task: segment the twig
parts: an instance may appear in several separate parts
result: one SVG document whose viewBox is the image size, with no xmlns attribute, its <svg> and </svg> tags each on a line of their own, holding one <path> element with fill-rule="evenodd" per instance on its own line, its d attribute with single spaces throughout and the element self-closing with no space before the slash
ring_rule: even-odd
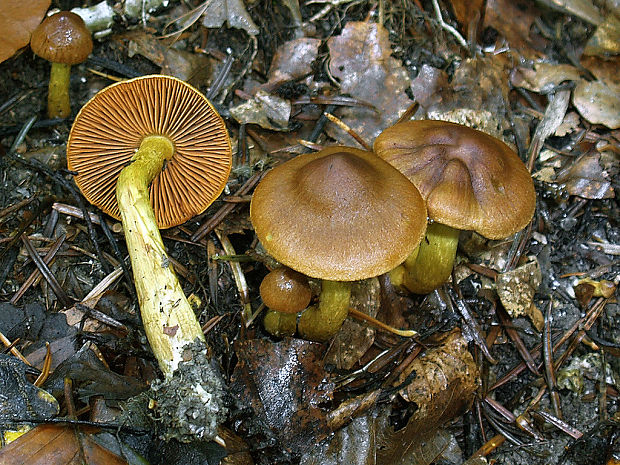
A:
<svg viewBox="0 0 620 465">
<path fill-rule="evenodd" d="M 238 290 L 243 310 L 244 319 L 248 319 L 251 315 L 251 311 L 249 291 L 243 271 L 239 262 L 229 262 Z M 227 254 L 232 255 L 236 254 L 236 253 L 227 235 L 218 233 L 216 230 L 216 234 L 221 243 L 222 247 Z"/>
<path fill-rule="evenodd" d="M 474 342 L 480 349 L 489 362 L 496 365 L 498 363 L 491 354 L 485 340 L 482 336 L 480 326 L 473 316 L 468 306 L 465 301 L 458 297 L 453 289 L 448 286 L 447 287 L 450 299 L 455 305 L 465 324 Z"/>
<path fill-rule="evenodd" d="M 195 233 L 191 236 L 191 240 L 196 242 L 201 240 L 206 235 L 212 231 L 223 219 L 239 205 L 238 203 L 226 203 L 205 223 L 198 228 Z M 255 186 L 265 173 L 263 172 L 257 172 L 248 179 L 234 194 L 236 196 L 241 196 L 247 194 Z"/>
<path fill-rule="evenodd" d="M 16 347 L 13 346 L 16 344 L 12 343 L 0 330 L 0 342 L 2 342 L 5 347 L 10 351 L 12 355 L 16 357 L 29 366 L 31 366 L 31 365 L 27 359 L 22 355 Z"/>
<path fill-rule="evenodd" d="M 48 266 L 40 256 L 26 235 L 22 235 L 21 239 L 30 257 L 36 265 L 41 274 L 48 283 L 57 297 L 64 309 L 65 308 L 71 306 L 72 302 L 71 300 L 62 288 Z"/>
<path fill-rule="evenodd" d="M 32 285 L 34 285 L 37 280 L 41 276 L 41 272 L 36 268 L 24 282 L 20 288 L 13 296 L 10 301 L 11 304 L 15 305 L 19 300 Z M 56 255 L 56 254 L 64 242 L 66 238 L 66 234 L 63 234 L 52 244 L 47 253 L 43 259 L 44 263 L 48 265 L 50 264 Z"/>
<path fill-rule="evenodd" d="M 432 0 L 433 7 L 435 12 L 436 18 L 441 27 L 453 35 L 459 44 L 468 50 L 470 50 L 466 40 L 463 37 L 454 27 L 446 23 L 443 18 L 439 7 L 438 0 Z"/>
<path fill-rule="evenodd" d="M 514 344 L 518 352 L 529 370 L 537 376 L 541 375 L 532 356 L 514 327 L 511 319 L 504 307 L 501 304 L 496 307 L 496 314 L 500 323 Z"/>
<path fill-rule="evenodd" d="M 543 335 L 543 359 L 545 370 L 545 378 L 549 391 L 552 405 L 557 418 L 562 419 L 561 405 L 559 395 L 556 388 L 556 380 L 553 362 L 553 348 L 551 334 L 551 327 L 552 317 L 551 312 L 553 300 L 550 300 L 545 315 L 545 325 Z"/>
</svg>

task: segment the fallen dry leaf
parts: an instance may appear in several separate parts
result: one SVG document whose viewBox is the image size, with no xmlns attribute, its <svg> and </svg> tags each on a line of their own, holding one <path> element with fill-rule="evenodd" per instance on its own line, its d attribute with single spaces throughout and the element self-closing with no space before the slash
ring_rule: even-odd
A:
<svg viewBox="0 0 620 465">
<path fill-rule="evenodd" d="M 497 292 L 504 307 L 512 318 L 524 315 L 528 315 L 534 321 L 539 320 L 532 305 L 534 295 L 540 284 L 542 279 L 541 271 L 537 260 L 534 260 L 507 272 L 499 274 L 496 280 L 496 284 Z"/>
<path fill-rule="evenodd" d="M 598 25 L 596 30 L 586 45 L 583 53 L 586 55 L 593 55 L 603 57 L 607 57 L 620 54 L 620 18 L 612 14 L 610 14 L 602 23 Z"/>
<path fill-rule="evenodd" d="M 167 45 L 160 39 L 149 33 L 142 31 L 132 31 L 116 36 L 119 39 L 128 39 L 129 43 L 128 47 L 130 56 L 138 54 L 148 59 L 156 65 L 161 67 L 161 74 L 173 76 L 188 82 L 193 85 L 199 87 L 208 83 L 212 74 L 212 62 L 203 54 L 197 54 L 173 48 Z"/>
<path fill-rule="evenodd" d="M 230 114 L 235 120 L 241 124 L 257 124 L 264 128 L 279 131 L 284 131 L 288 129 L 288 123 L 291 113 L 291 105 L 289 101 L 259 89 L 252 98 L 234 107 L 230 108 Z"/>
<path fill-rule="evenodd" d="M 535 39 L 531 35 L 532 25 L 536 18 L 540 17 L 541 12 L 533 2 L 524 0 L 488 0 L 486 6 L 484 27 L 492 27 L 500 33 L 506 40 L 511 49 L 526 58 L 533 60 L 541 57 L 544 43 L 537 44 Z M 542 42 L 540 38 L 537 38 L 538 42 Z"/>
<path fill-rule="evenodd" d="M 450 2 L 457 21 L 459 23 L 462 34 L 467 36 L 469 27 L 472 22 L 477 20 L 479 22 L 478 26 L 478 30 L 481 30 L 480 23 L 482 23 L 483 19 L 486 1 L 484 0 L 451 0 Z"/>
<path fill-rule="evenodd" d="M 555 181 L 565 185 L 565 189 L 570 195 L 574 195 L 588 199 L 593 199 L 614 198 L 614 191 L 609 176 L 600 163 L 600 154 L 597 152 L 585 154 L 578 158 L 566 169 L 561 172 Z"/>
<path fill-rule="evenodd" d="M 605 59 L 594 56 L 584 56 L 581 57 L 580 64 L 591 72 L 596 78 L 596 79 L 606 83 L 611 88 L 620 93 L 620 75 L 618 71 L 620 68 L 620 55 L 612 58 Z"/>
<path fill-rule="evenodd" d="M 342 120 L 367 142 L 372 142 L 381 131 L 394 123 L 403 112 L 413 103 L 404 93 L 410 82 L 407 72 L 400 62 L 391 56 L 392 52 L 387 30 L 380 24 L 369 22 L 352 22 L 347 23 L 339 36 L 331 37 L 328 41 L 330 56 L 329 70 L 332 76 L 340 81 L 340 92 L 374 105 L 378 109 L 378 113 L 366 108 L 354 107 L 342 109 L 338 115 Z M 357 146 L 356 142 L 348 134 L 330 124 L 329 131 L 341 144 Z"/>
<path fill-rule="evenodd" d="M 51 0 L 30 0 L 25 8 L 24 0 L 3 0 L 0 3 L 0 30 L 2 33 L 0 36 L 0 63 L 11 57 L 19 49 L 28 45 L 32 31 L 38 26 L 50 5 Z"/>
<path fill-rule="evenodd" d="M 577 84 L 573 94 L 573 103 L 581 115 L 592 124 L 602 124 L 612 129 L 616 129 L 620 128 L 620 91 L 615 90 L 604 82 L 599 80 L 590 82 L 583 80 Z"/>
<path fill-rule="evenodd" d="M 81 432 L 81 430 L 92 433 L 98 430 L 92 428 L 84 429 L 68 425 L 39 425 L 7 446 L 0 450 L 0 463 L 6 465 L 126 465 L 127 461 L 101 446 L 91 438 L 90 434 Z"/>
<path fill-rule="evenodd" d="M 258 34 L 259 29 L 256 25 L 247 11 L 242 0 L 219 0 L 217 1 L 207 0 L 208 4 L 203 15 L 203 26 L 210 28 L 220 28 L 226 20 L 228 27 L 245 30 L 249 35 L 254 36 Z"/>
<path fill-rule="evenodd" d="M 436 105 L 440 106 L 444 102 L 450 99 L 452 93 L 447 73 L 444 71 L 426 64 L 423 64 L 416 78 L 412 80 L 410 87 L 415 100 L 423 108 L 429 108 Z"/>
<path fill-rule="evenodd" d="M 400 393 L 406 400 L 415 404 L 418 408 L 410 418 L 406 426 L 398 431 L 390 429 L 383 434 L 382 447 L 377 450 L 377 464 L 389 464 L 414 463 L 412 459 L 416 454 L 421 443 L 432 435 L 445 423 L 460 415 L 470 407 L 479 383 L 479 373 L 472 356 L 467 349 L 467 343 L 458 329 L 442 336 L 439 346 L 427 349 L 424 354 L 414 360 L 400 376 L 399 382 L 403 383 L 411 373 L 415 371 L 416 378 Z"/>
<path fill-rule="evenodd" d="M 512 72 L 510 78 L 512 86 L 524 88 L 531 91 L 541 93 L 547 93 L 555 88 L 561 83 L 565 81 L 576 81 L 580 79 L 580 72 L 574 66 L 563 64 L 537 63 L 532 68 L 518 67 Z"/>
<path fill-rule="evenodd" d="M 576 16 L 585 21 L 596 26 L 604 20 L 598 9 L 591 0 L 538 0 L 543 4 L 551 8 L 566 14 L 570 14 Z"/>
<path fill-rule="evenodd" d="M 463 60 L 454 73 L 451 84 L 453 94 L 448 98 L 444 98 L 440 108 L 434 108 L 444 112 L 457 109 L 463 109 L 474 110 L 474 113 L 481 114 L 485 112 L 492 117 L 493 124 L 499 132 L 503 131 L 506 118 L 506 103 L 508 99 L 509 88 L 507 77 L 507 71 L 501 61 L 480 57 Z M 475 128 L 485 131 L 485 127 L 474 125 Z M 501 137 L 495 133 L 491 133 L 496 137 Z M 468 124 L 464 122 L 460 124 Z"/>
<path fill-rule="evenodd" d="M 317 39 L 307 38 L 299 38 L 287 42 L 278 47 L 270 67 L 268 74 L 268 81 L 264 86 L 272 85 L 296 79 L 308 74 L 312 71 L 312 64 L 316 58 L 321 41 Z"/>
<path fill-rule="evenodd" d="M 593 297 L 601 297 L 608 298 L 612 296 L 617 287 L 614 282 L 606 280 L 595 281 L 590 278 L 586 278 L 579 281 L 574 287 L 575 296 L 582 308 L 586 308 Z"/>
</svg>

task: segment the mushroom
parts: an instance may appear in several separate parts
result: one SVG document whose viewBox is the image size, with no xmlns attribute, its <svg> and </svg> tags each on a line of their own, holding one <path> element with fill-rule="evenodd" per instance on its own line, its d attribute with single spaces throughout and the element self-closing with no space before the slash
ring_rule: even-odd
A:
<svg viewBox="0 0 620 465">
<path fill-rule="evenodd" d="M 406 272 L 401 274 L 404 286 L 414 293 L 425 294 L 437 288 L 449 278 L 455 257 L 460 230 L 472 230 L 489 239 L 502 239 L 524 228 L 530 221 L 534 213 L 536 197 L 532 179 L 527 169 L 516 153 L 501 141 L 487 134 L 462 125 L 441 121 L 428 120 L 400 122 L 384 131 L 375 139 L 374 152 L 395 167 L 416 185 L 425 200 L 430 221 L 425 239 L 420 246 L 404 263 Z"/>
<path fill-rule="evenodd" d="M 296 332 L 297 313 L 305 309 L 310 303 L 312 293 L 306 276 L 287 267 L 279 267 L 268 273 L 261 282 L 260 289 L 260 294 L 264 304 L 270 309 L 264 319 L 265 328 L 271 333 L 277 336 L 292 335 Z"/>
<path fill-rule="evenodd" d="M 426 225 L 426 212 L 423 200 L 413 185 L 399 172 L 372 153 L 348 147 L 330 147 L 316 153 L 300 155 L 274 168 L 264 177 L 255 190 L 250 204 L 250 217 L 258 237 L 266 251 L 281 263 L 307 276 L 322 280 L 318 305 L 310 306 L 300 315 L 298 329 L 303 338 L 315 340 L 326 340 L 338 331 L 349 310 L 350 282 L 376 276 L 390 270 L 402 262 L 421 241 Z"/>
<path fill-rule="evenodd" d="M 53 118 L 67 118 L 71 112 L 69 92 L 70 70 L 71 65 L 82 63 L 92 51 L 93 45 L 90 33 L 81 17 L 71 11 L 62 11 L 46 18 L 33 32 L 30 44 L 33 52 L 40 57 L 52 62 L 48 92 L 48 117 Z"/>
<path fill-rule="evenodd" d="M 130 257 L 144 327 L 153 352 L 166 379 L 174 377 L 191 355 L 187 350 L 190 345 L 206 346 L 202 329 L 173 271 L 157 227 L 168 228 L 181 223 L 205 210 L 221 192 L 226 184 L 231 166 L 231 148 L 225 124 L 208 100 L 198 91 L 185 82 L 169 76 L 152 75 L 137 78 L 111 85 L 98 93 L 80 110 L 72 127 L 67 146 L 68 169 L 76 172 L 75 181 L 87 199 L 112 217 L 121 218 Z M 208 389 L 204 386 L 195 390 L 198 398 Z M 192 381 L 186 379 L 184 383 L 192 389 Z M 205 435 L 210 434 L 208 428 L 199 430 Z"/>
</svg>

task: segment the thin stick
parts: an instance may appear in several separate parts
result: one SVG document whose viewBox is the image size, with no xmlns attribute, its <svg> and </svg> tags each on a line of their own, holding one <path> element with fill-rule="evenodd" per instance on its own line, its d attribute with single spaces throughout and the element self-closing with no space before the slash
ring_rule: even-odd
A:
<svg viewBox="0 0 620 465">
<path fill-rule="evenodd" d="M 454 36 L 458 43 L 465 48 L 469 50 L 467 42 L 459 32 L 453 27 L 445 22 L 442 16 L 438 2 L 438 0 L 432 0 L 433 7 L 435 12 L 436 18 L 441 27 L 447 31 Z"/>
<path fill-rule="evenodd" d="M 405 337 L 414 337 L 418 335 L 417 331 L 411 330 L 407 330 L 397 329 L 390 326 L 368 315 L 353 308 L 349 308 L 348 315 L 360 320 L 367 322 L 373 326 L 377 328 L 400 336 Z"/>
</svg>

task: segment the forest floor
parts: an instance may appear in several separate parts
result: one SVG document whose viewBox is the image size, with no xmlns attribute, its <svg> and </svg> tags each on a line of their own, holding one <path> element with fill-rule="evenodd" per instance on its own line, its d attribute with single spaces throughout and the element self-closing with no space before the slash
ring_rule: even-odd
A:
<svg viewBox="0 0 620 465">
<path fill-rule="evenodd" d="M 620 147 L 620 6 L 614 1 L 405 0 L 398 2 L 359 0 L 206 1 L 147 0 L 142 10 L 114 4 L 108 23 L 93 24 L 94 48 L 87 62 L 71 67 L 71 117 L 49 120 L 46 102 L 50 64 L 23 47 L 0 63 L 0 332 L 6 340 L 0 366 L 0 428 L 4 432 L 65 417 L 108 425 L 98 432 L 73 425 L 76 444 L 25 435 L 20 450 L 0 449 L 2 463 L 72 463 L 67 459 L 51 462 L 35 443 L 62 450 L 74 447 L 87 463 L 266 464 L 610 464 L 619 462 L 620 310 L 616 299 L 620 267 L 619 161 Z M 274 265 L 257 240 L 248 212 L 253 188 L 267 170 L 299 155 L 335 144 L 370 149 L 378 134 L 404 116 L 413 119 L 438 119 L 461 123 L 491 134 L 512 147 L 532 174 L 537 197 L 536 212 L 528 227 L 509 238 L 491 241 L 471 231 L 462 231 L 452 280 L 427 296 L 414 296 L 393 288 L 385 275 L 355 284 L 351 306 L 418 333 L 414 339 L 392 336 L 349 318 L 337 336 L 322 344 L 295 338 L 275 338 L 264 331 L 260 282 Z M 155 413 L 139 417 L 133 400 L 161 375 L 142 328 L 131 271 L 120 266 L 129 261 L 121 224 L 86 202 L 67 167 L 66 148 L 74 117 L 88 100 L 113 82 L 149 74 L 167 74 L 188 82 L 206 95 L 223 118 L 232 142 L 232 171 L 223 193 L 203 214 L 161 233 L 172 264 L 205 332 L 212 362 L 221 373 L 227 414 L 219 429 L 220 443 L 160 441 L 167 434 Z M 70 9 L 84 5 L 74 0 L 53 0 L 51 7 Z M 33 383 L 55 397 L 43 401 Z M 20 353 L 31 366 L 15 361 Z"/>
</svg>

